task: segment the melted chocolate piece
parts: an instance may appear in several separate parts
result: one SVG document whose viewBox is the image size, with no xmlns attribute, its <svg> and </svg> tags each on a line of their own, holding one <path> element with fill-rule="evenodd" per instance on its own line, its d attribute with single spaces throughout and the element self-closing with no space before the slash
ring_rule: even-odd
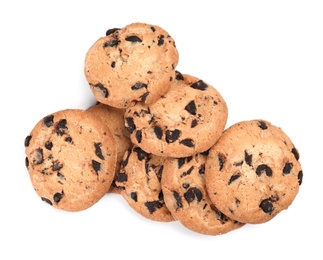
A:
<svg viewBox="0 0 323 260">
<path fill-rule="evenodd" d="M 178 169 L 180 169 L 185 162 L 185 158 L 178 158 Z"/>
<path fill-rule="evenodd" d="M 138 143 L 141 143 L 142 137 L 142 131 L 141 130 L 137 130 L 135 136 Z"/>
<path fill-rule="evenodd" d="M 51 150 L 53 146 L 53 143 L 49 141 L 48 141 L 45 143 L 45 147 L 47 150 Z"/>
<path fill-rule="evenodd" d="M 228 185 L 229 185 L 236 180 L 241 177 L 240 173 L 232 175 L 229 181 L 228 180 Z"/>
<path fill-rule="evenodd" d="M 71 143 L 72 143 L 72 137 L 69 136 L 65 138 L 65 141 Z"/>
<path fill-rule="evenodd" d="M 226 160 L 226 157 L 222 154 L 218 154 L 219 169 L 221 171 L 223 168 L 224 164 Z"/>
<path fill-rule="evenodd" d="M 41 197 L 41 200 L 47 203 L 52 206 L 52 202 L 48 199 L 44 197 Z"/>
<path fill-rule="evenodd" d="M 283 174 L 289 174 L 291 171 L 293 167 L 293 164 L 288 162 L 287 162 L 284 167 L 283 170 Z"/>
<path fill-rule="evenodd" d="M 128 178 L 127 180 L 127 174 L 124 172 L 119 172 L 116 176 L 115 181 L 118 182 L 127 182 Z"/>
<path fill-rule="evenodd" d="M 138 38 L 140 37 L 134 36 L 129 36 L 125 38 L 125 40 L 133 43 L 140 42 L 142 42 L 142 39 Z"/>
<path fill-rule="evenodd" d="M 55 203 L 59 203 L 63 196 L 63 192 L 61 193 L 55 193 L 53 197 L 53 199 Z"/>
<path fill-rule="evenodd" d="M 147 88 L 148 87 L 147 84 L 141 82 L 137 82 L 130 88 L 133 90 L 138 90 L 143 88 Z"/>
<path fill-rule="evenodd" d="M 245 155 L 245 162 L 250 166 L 252 166 L 252 154 L 248 154 L 247 150 L 246 149 L 244 153 Z"/>
<path fill-rule="evenodd" d="M 181 133 L 181 131 L 177 129 L 173 130 L 166 130 L 166 142 L 168 143 L 172 143 L 176 141 L 179 137 Z"/>
<path fill-rule="evenodd" d="M 258 126 L 263 130 L 269 129 L 268 128 L 267 124 L 263 121 L 258 121 Z"/>
<path fill-rule="evenodd" d="M 163 203 L 161 203 L 161 202 L 157 200 L 155 201 L 144 202 L 146 203 L 144 204 L 148 210 L 150 214 L 152 214 L 158 209 L 163 207 Z"/>
<path fill-rule="evenodd" d="M 128 164 L 129 157 L 131 153 L 131 149 L 130 148 L 126 151 L 127 155 L 123 157 L 123 160 L 121 164 L 123 168 L 124 167 Z"/>
<path fill-rule="evenodd" d="M 109 94 L 108 90 L 103 84 L 99 83 L 98 83 L 94 85 L 92 85 L 92 86 L 99 89 L 101 92 L 103 97 L 106 98 L 110 95 Z"/>
<path fill-rule="evenodd" d="M 150 28 L 154 33 L 156 31 L 155 27 L 151 26 Z"/>
<path fill-rule="evenodd" d="M 256 174 L 259 176 L 261 176 L 264 171 L 265 173 L 268 177 L 270 177 L 272 176 L 272 170 L 269 166 L 265 164 L 263 164 L 259 165 L 256 169 Z"/>
<path fill-rule="evenodd" d="M 180 176 L 181 178 L 185 176 L 190 175 L 194 168 L 194 166 L 191 166 L 187 171 L 182 173 Z"/>
<path fill-rule="evenodd" d="M 140 99 L 144 104 L 146 100 L 148 95 L 151 93 L 147 91 L 147 92 L 140 96 Z"/>
<path fill-rule="evenodd" d="M 203 91 L 207 89 L 208 87 L 208 85 L 201 80 L 198 81 L 190 85 L 190 87 L 193 87 L 191 88 L 199 90 Z"/>
<path fill-rule="evenodd" d="M 43 149 L 41 148 L 37 148 L 39 149 L 34 150 L 32 162 L 33 162 L 33 164 L 37 165 L 42 164 L 44 160 L 43 155 Z"/>
<path fill-rule="evenodd" d="M 174 191 L 173 192 L 173 196 L 176 202 L 175 207 L 175 209 L 182 208 L 182 203 L 181 198 L 178 192 Z"/>
<path fill-rule="evenodd" d="M 136 128 L 136 124 L 135 126 L 134 121 L 132 117 L 127 117 L 125 118 L 125 122 L 126 130 L 127 128 L 129 132 L 132 133 L 133 133 L 133 132 Z"/>
<path fill-rule="evenodd" d="M 157 126 L 154 126 L 153 129 L 155 134 L 158 139 L 162 139 L 163 132 L 162 131 L 161 127 Z"/>
<path fill-rule="evenodd" d="M 191 101 L 185 106 L 185 110 L 189 112 L 190 114 L 195 115 L 196 115 L 196 108 L 195 101 L 193 100 Z"/>
<path fill-rule="evenodd" d="M 111 28 L 113 29 L 108 29 L 106 32 L 106 36 L 108 36 L 118 30 L 120 30 L 120 28 Z"/>
<path fill-rule="evenodd" d="M 301 171 L 303 170 L 299 171 L 298 176 L 298 182 L 300 186 L 302 184 L 303 176 L 303 171 Z"/>
<path fill-rule="evenodd" d="M 98 162 L 94 160 L 92 160 L 92 166 L 96 173 L 97 174 L 98 174 L 98 170 L 99 172 L 101 168 L 101 163 Z"/>
<path fill-rule="evenodd" d="M 263 211 L 264 212 L 268 214 L 270 214 L 274 211 L 274 207 L 272 203 L 270 198 L 263 200 L 260 204 L 259 206 Z"/>
<path fill-rule="evenodd" d="M 176 79 L 177 80 L 183 81 L 184 79 L 183 75 L 178 71 L 175 71 Z"/>
<path fill-rule="evenodd" d="M 198 122 L 196 119 L 193 119 L 191 123 L 191 128 L 195 128 L 193 127 L 197 126 Z"/>
<path fill-rule="evenodd" d="M 160 35 L 159 37 L 158 35 L 158 46 L 160 46 L 164 44 L 164 38 L 165 36 L 164 35 Z"/>
<path fill-rule="evenodd" d="M 148 154 L 143 150 L 139 147 L 136 147 L 132 150 L 137 153 L 137 156 L 140 161 L 141 161 L 146 158 L 147 158 Z"/>
<path fill-rule="evenodd" d="M 201 191 L 197 188 L 193 187 L 193 188 L 188 189 L 187 192 L 184 193 L 184 197 L 189 204 L 195 200 L 197 200 L 198 204 L 201 201 L 203 196 Z"/>
<path fill-rule="evenodd" d="M 111 40 L 106 42 L 105 42 L 103 46 L 105 48 L 111 47 L 115 47 L 118 46 L 119 42 L 118 40 Z"/>
<path fill-rule="evenodd" d="M 184 139 L 180 141 L 180 144 L 182 144 L 186 146 L 191 148 L 195 146 L 194 141 L 191 139 Z"/>
<path fill-rule="evenodd" d="M 53 115 L 48 115 L 50 116 L 45 117 L 43 120 L 44 125 L 48 127 L 49 127 L 53 126 L 54 122 L 53 123 L 54 117 Z"/>
<path fill-rule="evenodd" d="M 137 192 L 131 192 L 130 196 L 132 200 L 135 200 L 133 201 L 137 202 Z"/>
<path fill-rule="evenodd" d="M 67 132 L 64 131 L 68 130 L 67 125 L 67 121 L 66 119 L 62 119 L 56 124 L 56 128 L 55 128 L 57 135 L 62 136 Z"/>
<path fill-rule="evenodd" d="M 95 154 L 101 159 L 104 160 L 104 157 L 102 153 L 101 146 L 103 144 L 99 143 L 94 143 L 95 150 Z"/>
<path fill-rule="evenodd" d="M 54 161 L 51 168 L 52 168 L 52 171 L 58 171 L 63 168 L 63 164 L 61 163 L 57 160 L 55 161 Z"/>
<path fill-rule="evenodd" d="M 30 141 L 32 138 L 32 136 L 30 135 L 25 138 L 24 146 L 27 147 L 29 146 L 30 142 Z"/>
<path fill-rule="evenodd" d="M 294 155 L 296 160 L 299 160 L 300 156 L 297 149 L 294 147 L 294 149 L 293 147 L 291 151 Z"/>
</svg>

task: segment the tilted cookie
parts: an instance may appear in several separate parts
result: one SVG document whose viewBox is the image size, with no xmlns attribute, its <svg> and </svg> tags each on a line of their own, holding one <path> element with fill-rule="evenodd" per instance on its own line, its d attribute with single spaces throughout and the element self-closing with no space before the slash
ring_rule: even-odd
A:
<svg viewBox="0 0 323 260">
<path fill-rule="evenodd" d="M 206 165 L 205 176 L 206 186 L 211 200 L 218 209 L 226 215 L 231 218 L 244 223 L 250 223 L 255 224 L 267 222 L 273 218 L 280 212 L 288 208 L 291 204 L 299 191 L 299 187 L 302 182 L 303 174 L 299 160 L 299 153 L 288 136 L 279 128 L 264 120 L 251 120 L 237 123 L 226 129 L 222 136 L 214 146 L 210 149 Z"/>
<path fill-rule="evenodd" d="M 222 134 L 226 124 L 228 115 L 228 109 L 225 101 L 219 92 L 213 87 L 202 80 L 190 75 L 180 73 L 176 70 L 176 78 L 173 82 L 169 91 L 150 106 L 139 102 L 125 110 L 125 123 L 127 128 L 131 133 L 130 137 L 133 143 L 137 145 L 147 152 L 160 156 L 177 157 L 185 157 L 208 150 L 218 139 Z"/>
<path fill-rule="evenodd" d="M 95 97 L 99 102 L 119 108 L 125 108 L 130 105 L 132 101 L 141 101 L 147 104 L 150 104 L 166 93 L 175 77 L 175 69 L 178 63 L 179 55 L 174 40 L 169 33 L 159 26 L 142 23 L 132 23 L 120 29 L 117 28 L 108 30 L 105 37 L 99 38 L 90 48 L 86 54 L 84 70 L 86 78 Z"/>
<path fill-rule="evenodd" d="M 174 218 L 179 221 L 182 225 L 191 230 L 198 233 L 208 235 L 220 235 L 239 228 L 245 225 L 229 218 L 219 211 L 210 200 L 206 190 L 204 177 L 205 169 L 205 164 L 207 157 L 207 153 L 202 153 L 184 158 L 170 158 L 165 161 L 161 184 L 166 206 L 171 212 Z"/>
<path fill-rule="evenodd" d="M 130 135 L 124 124 L 124 109 L 120 109 L 106 105 L 101 103 L 98 103 L 86 109 L 88 113 L 91 113 L 95 117 L 100 117 L 106 125 L 110 130 L 116 141 L 117 155 L 116 173 L 118 173 L 120 169 L 121 163 L 123 159 L 123 156 L 128 149 L 132 147 L 132 143 L 130 139 Z M 109 192 L 118 193 L 120 190 L 115 187 L 115 183 L 113 181 Z"/>
<path fill-rule="evenodd" d="M 46 116 L 37 123 L 25 140 L 26 165 L 30 175 L 31 182 L 36 192 L 41 198 L 44 201 L 56 208 L 67 211 L 80 211 L 89 208 L 97 202 L 106 194 L 110 187 L 114 176 L 116 165 L 116 146 L 115 141 L 108 127 L 100 120 L 92 116 L 84 110 L 76 109 L 68 109 L 59 111 Z"/>
<path fill-rule="evenodd" d="M 115 179 L 116 186 L 121 190 L 120 192 L 130 206 L 139 214 L 151 220 L 163 222 L 168 222 L 174 220 L 170 212 L 165 205 L 160 183 L 163 171 L 163 165 L 165 158 L 146 153 L 146 152 L 139 147 L 135 145 L 125 153 L 121 168 Z"/>
</svg>

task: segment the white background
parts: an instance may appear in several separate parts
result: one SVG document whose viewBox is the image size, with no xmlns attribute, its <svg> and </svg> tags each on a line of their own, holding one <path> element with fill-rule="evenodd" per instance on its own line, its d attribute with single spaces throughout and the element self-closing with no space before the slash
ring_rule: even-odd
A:
<svg viewBox="0 0 323 260">
<path fill-rule="evenodd" d="M 320 89 L 323 85 L 323 2 L 307 0 L 301 1 L 202 1 L 168 1 L 129 1 L 60 1 L 13 0 L 0 2 L 0 56 L 1 114 L 0 171 L 1 177 L 0 204 L 0 259 L 144 259 L 294 259 L 323 259 L 322 246 L 322 186 L 323 182 L 322 137 L 322 93 Z M 177 70 L 200 78 L 217 88 L 226 100 L 229 110 L 228 126 L 239 121 L 253 119 L 265 119 L 282 128 L 291 139 L 300 152 L 304 178 L 299 192 L 292 205 L 269 222 L 259 225 L 247 225 L 242 228 L 220 236 L 207 236 L 194 233 L 183 227 L 178 222 L 161 223 L 148 220 L 134 212 L 119 195 L 109 194 L 92 207 L 82 212 L 70 213 L 57 210 L 42 202 L 32 188 L 25 165 L 24 140 L 37 122 L 46 115 L 55 111 L 68 108 L 86 108 L 95 101 L 83 74 L 84 57 L 89 47 L 110 28 L 121 27 L 134 22 L 143 22 L 162 26 L 175 40 L 180 56 Z"/>
</svg>

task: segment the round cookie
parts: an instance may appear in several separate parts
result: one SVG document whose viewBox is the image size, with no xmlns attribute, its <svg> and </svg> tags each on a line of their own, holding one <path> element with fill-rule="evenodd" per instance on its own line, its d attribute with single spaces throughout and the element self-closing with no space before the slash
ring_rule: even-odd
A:
<svg viewBox="0 0 323 260">
<path fill-rule="evenodd" d="M 217 208 L 227 216 L 240 222 L 246 223 L 257 224 L 266 222 L 272 219 L 281 211 L 286 209 L 290 206 L 298 192 L 302 182 L 303 174 L 299 160 L 299 153 L 288 136 L 279 128 L 264 120 L 251 120 L 237 123 L 226 129 L 222 136 L 218 141 L 210 150 L 206 164 L 205 179 L 207 190 L 211 200 Z"/>
<path fill-rule="evenodd" d="M 160 157 L 147 153 L 135 145 L 125 153 L 120 172 L 117 175 L 115 181 L 117 187 L 121 190 L 121 194 L 132 208 L 138 213 L 148 219 L 161 222 L 168 222 L 174 220 L 170 212 L 165 205 L 160 183 L 163 170 L 164 157 Z"/>
<path fill-rule="evenodd" d="M 80 211 L 89 208 L 97 202 L 106 194 L 110 187 L 114 176 L 116 165 L 116 146 L 115 141 L 109 129 L 102 121 L 83 110 L 77 109 L 68 109 L 59 111 L 46 116 L 37 123 L 25 140 L 26 165 L 30 175 L 30 179 L 34 189 L 41 199 L 56 208 L 67 211 Z"/>
<path fill-rule="evenodd" d="M 241 227 L 245 225 L 227 217 L 216 208 L 210 200 L 206 190 L 204 176 L 205 168 L 205 164 L 207 157 L 207 153 L 200 153 L 198 154 L 184 158 L 171 158 L 165 161 L 161 184 L 166 206 L 171 212 L 174 218 L 179 221 L 182 225 L 191 230 L 198 233 L 208 235 L 220 235 Z"/>
<path fill-rule="evenodd" d="M 96 117 L 100 117 L 106 125 L 110 130 L 115 139 L 116 143 L 117 153 L 117 161 L 115 173 L 119 172 L 122 160 L 125 153 L 128 149 L 132 147 L 132 143 L 130 137 L 129 131 L 125 128 L 124 121 L 124 109 L 120 109 L 106 105 L 101 103 L 98 103 L 86 109 L 88 110 L 86 111 Z M 120 190 L 115 187 L 114 180 L 109 191 L 108 192 L 119 193 Z"/>
<path fill-rule="evenodd" d="M 169 91 L 150 106 L 139 102 L 125 110 L 125 125 L 131 134 L 130 137 L 133 143 L 140 147 L 147 152 L 160 156 L 164 156 L 176 158 L 185 157 L 208 150 L 218 139 L 222 135 L 227 121 L 228 113 L 228 109 L 225 101 L 218 91 L 213 87 L 205 82 L 193 76 L 176 72 L 176 77 Z"/>
<path fill-rule="evenodd" d="M 108 30 L 105 37 L 99 38 L 90 48 L 86 54 L 84 68 L 85 76 L 96 99 L 102 103 L 119 108 L 125 108 L 129 106 L 132 101 L 141 101 L 147 104 L 151 104 L 168 91 L 175 76 L 175 68 L 178 63 L 179 55 L 174 40 L 169 33 L 159 26 L 142 23 L 131 23 L 120 29 L 118 28 Z"/>
</svg>

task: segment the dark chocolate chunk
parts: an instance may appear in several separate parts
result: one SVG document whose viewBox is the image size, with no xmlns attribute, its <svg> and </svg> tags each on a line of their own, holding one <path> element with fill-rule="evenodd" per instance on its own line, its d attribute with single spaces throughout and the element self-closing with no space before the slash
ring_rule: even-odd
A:
<svg viewBox="0 0 323 260">
<path fill-rule="evenodd" d="M 158 35 L 158 46 L 160 46 L 164 44 L 164 38 L 165 36 L 164 35 L 160 35 L 159 37 Z"/>
<path fill-rule="evenodd" d="M 25 138 L 24 146 L 27 147 L 29 146 L 30 142 L 30 141 L 32 138 L 32 136 L 30 135 Z"/>
<path fill-rule="evenodd" d="M 25 165 L 27 169 L 29 165 L 29 161 L 28 157 L 25 157 Z"/>
<path fill-rule="evenodd" d="M 241 174 L 240 176 L 240 173 L 232 175 L 228 182 L 228 186 L 229 185 L 233 182 L 239 178 L 240 178 Z"/>
<path fill-rule="evenodd" d="M 117 174 L 116 175 L 115 181 L 118 182 L 127 182 L 128 178 L 127 180 L 127 174 L 124 172 L 120 172 Z"/>
<path fill-rule="evenodd" d="M 57 177 L 62 180 L 66 180 L 65 176 L 61 173 L 59 172 L 57 172 Z"/>
<path fill-rule="evenodd" d="M 47 141 L 45 144 L 45 148 L 48 150 L 51 150 L 53 146 L 53 143 L 51 141 Z"/>
<path fill-rule="evenodd" d="M 116 62 L 114 61 L 112 62 L 111 63 L 111 67 L 114 68 L 115 68 Z"/>
<path fill-rule="evenodd" d="M 101 159 L 104 160 L 104 156 L 103 156 L 101 148 L 102 144 L 100 143 L 94 143 L 95 150 L 95 154 Z"/>
<path fill-rule="evenodd" d="M 191 174 L 192 170 L 193 172 L 194 166 L 191 166 L 187 171 L 182 173 L 180 176 L 181 178 L 190 174 Z"/>
<path fill-rule="evenodd" d="M 192 147 L 196 146 L 195 145 L 193 140 L 188 138 L 186 139 L 184 139 L 179 142 L 179 143 L 191 148 Z"/>
<path fill-rule="evenodd" d="M 148 95 L 151 93 L 147 91 L 147 92 L 140 96 L 140 99 L 144 104 L 146 100 Z"/>
<path fill-rule="evenodd" d="M 53 197 L 53 199 L 55 203 L 59 203 L 63 196 L 63 192 L 61 193 L 55 193 Z"/>
<path fill-rule="evenodd" d="M 50 205 L 52 205 L 52 202 L 48 199 L 44 197 L 41 197 L 41 200 L 49 204 Z"/>
<path fill-rule="evenodd" d="M 261 202 L 259 206 L 265 213 L 270 214 L 274 211 L 274 207 L 272 203 L 270 197 L 269 199 L 265 199 Z"/>
<path fill-rule="evenodd" d="M 198 172 L 199 172 L 200 175 L 204 175 L 205 171 L 205 164 L 201 164 Z"/>
<path fill-rule="evenodd" d="M 126 117 L 125 120 L 125 125 L 129 132 L 132 133 L 133 133 L 133 132 L 136 128 L 136 124 L 135 126 L 134 121 L 132 117 Z"/>
<path fill-rule="evenodd" d="M 153 32 L 154 32 L 156 31 L 155 27 L 152 26 L 150 27 Z"/>
<path fill-rule="evenodd" d="M 224 164 L 226 160 L 226 157 L 222 154 L 218 154 L 219 169 L 221 171 L 223 168 Z"/>
<path fill-rule="evenodd" d="M 265 173 L 268 177 L 270 177 L 272 176 L 272 170 L 269 166 L 265 164 L 263 164 L 259 165 L 256 169 L 256 174 L 259 176 L 261 176 L 264 171 Z"/>
<path fill-rule="evenodd" d="M 142 131 L 141 130 L 137 130 L 135 136 L 138 143 L 141 143 L 142 137 Z"/>
<path fill-rule="evenodd" d="M 176 141 L 179 137 L 181 133 L 181 131 L 177 129 L 173 130 L 166 130 L 166 142 L 168 143 L 172 143 Z"/>
<path fill-rule="evenodd" d="M 53 126 L 54 122 L 53 123 L 54 117 L 53 115 L 48 115 L 50 116 L 46 116 L 43 120 L 44 125 L 48 127 L 49 127 Z"/>
<path fill-rule="evenodd" d="M 133 43 L 138 42 L 143 42 L 141 41 L 143 40 L 138 37 L 133 35 L 134 36 L 129 36 L 125 38 L 125 40 Z"/>
<path fill-rule="evenodd" d="M 92 85 L 92 86 L 99 89 L 101 92 L 103 97 L 106 98 L 110 95 L 109 94 L 108 90 L 103 84 L 99 83 L 98 83 L 94 85 Z"/>
<path fill-rule="evenodd" d="M 298 182 L 300 186 L 302 184 L 303 176 L 303 171 L 301 171 L 303 170 L 299 171 L 298 176 Z"/>
<path fill-rule="evenodd" d="M 267 124 L 263 121 L 258 121 L 258 125 L 262 130 L 266 130 L 268 128 Z"/>
<path fill-rule="evenodd" d="M 111 28 L 113 29 L 108 29 L 106 32 L 106 36 L 108 36 L 118 30 L 120 30 L 120 28 Z"/>
<path fill-rule="evenodd" d="M 187 192 L 184 193 L 184 197 L 189 204 L 195 200 L 197 200 L 198 204 L 201 201 L 203 196 L 201 191 L 197 188 L 195 187 L 193 187 L 189 189 L 188 188 Z"/>
<path fill-rule="evenodd" d="M 175 207 L 175 209 L 182 208 L 182 203 L 181 198 L 178 192 L 174 191 L 173 192 L 173 196 L 176 202 Z"/>
<path fill-rule="evenodd" d="M 130 88 L 133 90 L 138 90 L 142 88 L 147 88 L 148 87 L 147 84 L 141 82 L 137 82 Z"/>
<path fill-rule="evenodd" d="M 178 169 L 180 169 L 185 162 L 185 158 L 178 158 Z"/>
<path fill-rule="evenodd" d="M 33 156 L 32 160 L 33 164 L 37 165 L 42 164 L 44 160 L 43 155 L 43 149 L 41 148 L 39 148 L 35 150 L 34 151 L 32 155 Z"/>
<path fill-rule="evenodd" d="M 65 138 L 65 141 L 71 143 L 72 143 L 72 137 L 69 136 Z"/>
<path fill-rule="evenodd" d="M 136 147 L 132 150 L 137 153 L 137 156 L 140 161 L 141 161 L 146 158 L 147 158 L 148 154 L 148 153 L 143 150 L 139 147 Z"/>
<path fill-rule="evenodd" d="M 56 124 L 56 128 L 55 128 L 57 135 L 62 136 L 67 132 L 64 131 L 68 130 L 67 124 L 67 120 L 66 119 L 62 119 Z"/>
<path fill-rule="evenodd" d="M 185 110 L 189 112 L 190 114 L 195 115 L 196 115 L 196 107 L 195 102 L 196 101 L 192 100 L 185 106 Z"/>
<path fill-rule="evenodd" d="M 176 80 L 182 80 L 180 81 L 184 80 L 184 78 L 182 74 L 178 71 L 175 71 L 176 76 Z"/>
<path fill-rule="evenodd" d="M 244 151 L 245 157 L 245 162 L 250 166 L 252 166 L 252 154 L 248 154 L 247 150 Z"/>
<path fill-rule="evenodd" d="M 135 200 L 133 201 L 137 202 L 137 192 L 131 192 L 130 196 L 132 200 Z"/>
<path fill-rule="evenodd" d="M 182 186 L 185 190 L 186 189 L 190 187 L 190 184 L 188 183 L 183 183 Z"/>
<path fill-rule="evenodd" d="M 193 119 L 191 123 L 191 128 L 195 128 L 193 127 L 197 126 L 198 122 L 197 119 Z"/>
<path fill-rule="evenodd" d="M 152 214 L 158 209 L 163 207 L 163 205 L 160 201 L 156 200 L 157 201 L 153 201 L 145 202 L 144 204 L 148 210 L 150 214 Z"/>
<path fill-rule="evenodd" d="M 155 134 L 158 139 L 162 139 L 163 132 L 162 131 L 161 127 L 157 126 L 154 126 L 153 129 Z"/>
<path fill-rule="evenodd" d="M 292 147 L 292 152 L 294 155 L 297 161 L 298 159 L 299 161 L 300 156 L 297 149 L 294 147 L 293 149 Z"/>
<path fill-rule="evenodd" d="M 63 168 L 63 164 L 61 163 L 57 160 L 55 161 L 54 161 L 51 168 L 52 168 L 52 171 L 58 171 Z"/>
<path fill-rule="evenodd" d="M 284 167 L 283 170 L 283 174 L 289 174 L 291 171 L 293 167 L 293 163 L 287 162 Z"/>
<path fill-rule="evenodd" d="M 93 168 L 96 172 L 97 175 L 99 170 L 100 172 L 101 167 L 101 163 L 98 162 L 94 160 L 92 160 L 92 166 Z"/>
<path fill-rule="evenodd" d="M 199 90 L 203 91 L 207 89 L 208 87 L 208 85 L 201 80 L 198 81 L 190 85 L 190 87 L 193 87 L 191 88 Z"/>
<path fill-rule="evenodd" d="M 160 182 L 161 182 L 162 174 L 164 166 L 162 164 L 158 169 L 156 173 L 156 176 L 159 181 Z"/>
<path fill-rule="evenodd" d="M 128 164 L 129 157 L 131 153 L 131 149 L 129 148 L 126 152 L 124 156 L 123 157 L 123 161 L 121 162 L 121 166 L 124 167 Z"/>
<path fill-rule="evenodd" d="M 111 47 L 116 47 L 119 43 L 119 41 L 117 40 L 111 40 L 106 42 L 105 42 L 103 46 L 104 48 Z"/>
</svg>

